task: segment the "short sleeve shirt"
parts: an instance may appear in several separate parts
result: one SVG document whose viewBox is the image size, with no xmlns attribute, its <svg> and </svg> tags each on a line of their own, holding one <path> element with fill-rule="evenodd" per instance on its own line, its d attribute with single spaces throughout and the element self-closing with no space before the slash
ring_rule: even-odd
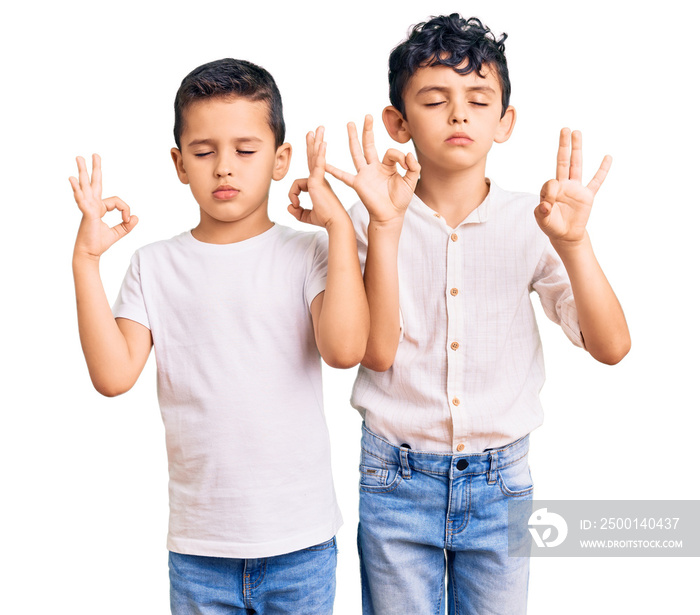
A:
<svg viewBox="0 0 700 615">
<path fill-rule="evenodd" d="M 323 411 L 320 356 L 316 347 L 310 311 L 311 302 L 325 287 L 327 260 L 327 236 L 323 233 L 300 232 L 276 224 L 265 233 L 235 244 L 217 245 L 198 242 L 190 232 L 141 248 L 134 256 L 113 311 L 116 317 L 134 320 L 151 330 L 157 366 L 158 396 L 165 429 L 168 458 L 170 513 L 168 549 L 180 553 L 221 557 L 260 558 L 294 551 L 331 539 L 342 522 L 332 483 L 329 438 Z"/>
</svg>

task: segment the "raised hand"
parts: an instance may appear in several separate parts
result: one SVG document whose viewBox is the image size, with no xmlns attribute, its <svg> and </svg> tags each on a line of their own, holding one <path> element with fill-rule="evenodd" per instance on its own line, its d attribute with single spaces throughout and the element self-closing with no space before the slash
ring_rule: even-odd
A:
<svg viewBox="0 0 700 615">
<path fill-rule="evenodd" d="M 101 196 L 102 184 L 101 159 L 97 154 L 93 154 L 92 161 L 92 178 L 88 173 L 85 161 L 82 157 L 77 157 L 78 178 L 70 177 L 69 180 L 74 192 L 74 197 L 83 216 L 76 240 L 75 253 L 94 258 L 98 258 L 112 245 L 132 230 L 137 225 L 138 217 L 130 215 L 130 208 L 126 203 L 117 197 L 110 197 L 103 200 Z M 122 222 L 110 228 L 102 219 L 106 213 L 116 209 L 122 213 Z"/>
<path fill-rule="evenodd" d="M 367 115 L 364 122 L 361 146 L 358 137 L 356 128 L 353 122 L 348 124 L 349 147 L 357 174 L 353 175 L 330 165 L 326 165 L 326 170 L 339 180 L 355 190 L 375 222 L 387 222 L 403 216 L 414 193 L 420 174 L 420 165 L 411 152 L 407 155 L 395 149 L 388 149 L 382 161 L 379 160 L 374 143 L 372 115 Z M 400 165 L 407 172 L 403 176 L 397 171 L 396 164 Z"/>
<path fill-rule="evenodd" d="M 309 177 L 295 180 L 289 192 L 291 203 L 288 207 L 288 211 L 299 221 L 319 226 L 326 227 L 340 215 L 347 217 L 345 210 L 325 178 L 326 164 L 325 156 L 327 145 L 324 140 L 324 127 L 319 126 L 315 132 L 309 132 L 306 136 Z M 300 197 L 301 192 L 308 192 L 312 202 L 312 209 L 301 208 Z"/>
<path fill-rule="evenodd" d="M 540 227 L 553 242 L 579 243 L 586 235 L 586 228 L 595 195 L 602 184 L 610 168 L 613 159 L 609 156 L 605 156 L 599 168 L 592 179 L 585 187 L 582 183 L 582 134 L 578 131 L 571 132 L 568 128 L 561 129 L 557 159 L 556 179 L 550 180 L 543 185 L 541 193 L 541 202 L 535 210 L 535 217 Z"/>
</svg>

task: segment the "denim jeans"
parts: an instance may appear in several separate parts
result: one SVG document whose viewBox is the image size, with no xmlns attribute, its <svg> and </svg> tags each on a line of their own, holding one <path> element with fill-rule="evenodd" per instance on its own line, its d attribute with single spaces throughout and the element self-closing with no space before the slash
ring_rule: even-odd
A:
<svg viewBox="0 0 700 615">
<path fill-rule="evenodd" d="M 293 614 L 328 615 L 332 613 L 335 594 L 335 576 L 337 556 L 336 542 L 334 538 L 327 542 L 291 553 L 278 556 L 258 559 L 239 559 L 186 555 L 170 552 L 169 560 L 171 591 L 171 610 L 174 615 L 207 615 L 240 614 L 289 615 Z"/>
<path fill-rule="evenodd" d="M 527 541 L 527 518 L 519 520 L 517 533 L 508 532 L 508 502 L 511 498 L 532 499 L 533 486 L 528 464 L 528 436 L 501 448 L 465 455 L 416 452 L 405 446 L 395 446 L 363 427 L 360 487 L 360 519 L 358 538 L 361 568 L 363 613 L 367 615 L 438 615 L 444 613 L 467 615 L 520 615 L 526 612 L 529 558 L 508 556 L 508 541 Z"/>
</svg>

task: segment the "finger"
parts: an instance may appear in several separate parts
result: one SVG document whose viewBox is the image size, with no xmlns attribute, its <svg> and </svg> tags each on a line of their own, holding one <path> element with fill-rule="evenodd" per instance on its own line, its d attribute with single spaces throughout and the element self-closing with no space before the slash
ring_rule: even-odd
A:
<svg viewBox="0 0 700 615">
<path fill-rule="evenodd" d="M 116 209 L 121 212 L 123 221 L 128 222 L 131 217 L 129 205 L 122 200 L 118 197 L 109 197 L 102 201 L 107 211 L 112 211 Z"/>
<path fill-rule="evenodd" d="M 76 177 L 70 175 L 69 180 L 74 193 L 74 197 L 78 198 L 78 196 L 82 196 L 82 191 L 80 190 L 79 181 Z"/>
<path fill-rule="evenodd" d="M 293 216 L 299 221 L 305 223 L 309 223 L 309 218 L 311 214 L 311 211 L 300 207 L 295 207 L 292 203 L 287 208 L 289 213 Z"/>
<path fill-rule="evenodd" d="M 569 178 L 570 157 L 571 159 L 570 149 L 571 131 L 567 128 L 563 128 L 560 133 L 560 137 L 557 158 L 557 167 L 555 176 L 557 180 L 562 181 Z"/>
<path fill-rule="evenodd" d="M 314 157 L 312 165 L 309 169 L 311 176 L 322 179 L 324 174 L 326 171 L 326 143 L 323 139 L 323 137 L 325 130 L 322 125 L 316 129 L 316 137 L 314 140 Z"/>
<path fill-rule="evenodd" d="M 322 141 L 319 145 L 315 160 L 315 166 L 311 171 L 311 175 L 319 179 L 323 179 L 325 173 L 326 167 L 326 160 L 325 156 L 326 154 L 327 144 Z"/>
<path fill-rule="evenodd" d="M 84 204 L 84 196 L 79 184 L 79 180 L 75 177 L 71 176 L 69 179 L 73 192 L 75 201 L 78 206 L 80 211 L 85 215 L 88 212 Z"/>
<path fill-rule="evenodd" d="M 296 179 L 292 185 L 288 194 L 289 198 L 295 206 L 299 206 L 300 202 L 299 195 L 303 192 L 308 192 L 308 179 Z"/>
<path fill-rule="evenodd" d="M 137 225 L 138 221 L 138 216 L 131 216 L 129 220 L 115 226 L 110 229 L 116 236 L 115 241 L 117 241 L 133 230 L 133 228 Z"/>
<path fill-rule="evenodd" d="M 559 182 L 556 180 L 548 180 L 543 186 L 540 195 L 540 203 L 535 209 L 535 216 L 539 224 L 546 226 L 554 205 L 559 188 Z"/>
<path fill-rule="evenodd" d="M 601 186 L 608 173 L 612 163 L 612 157 L 606 154 L 598 170 L 586 187 L 595 195 Z"/>
<path fill-rule="evenodd" d="M 348 130 L 349 144 L 350 151 L 353 162 L 356 169 L 358 171 L 367 164 L 361 148 L 355 124 L 353 122 L 349 122 L 347 126 Z"/>
<path fill-rule="evenodd" d="M 375 145 L 373 130 L 373 117 L 369 114 L 365 116 L 363 128 L 362 143 L 365 160 L 369 164 L 378 160 L 378 156 Z"/>
<path fill-rule="evenodd" d="M 101 198 L 102 188 L 102 182 L 101 159 L 98 154 L 93 154 L 92 159 L 92 170 L 91 185 L 93 190 L 93 194 L 98 198 Z"/>
<path fill-rule="evenodd" d="M 540 224 L 548 224 L 547 220 L 552 210 L 552 204 L 546 201 L 542 201 L 535 209 L 535 217 L 539 220 Z"/>
<path fill-rule="evenodd" d="M 387 150 L 382 161 L 382 164 L 388 166 L 394 166 L 397 162 L 403 169 L 408 169 L 405 159 L 407 157 L 403 153 L 398 150 L 392 148 L 392 149 Z"/>
<path fill-rule="evenodd" d="M 349 187 L 354 188 L 354 181 L 356 176 L 335 167 L 327 163 L 325 167 L 326 172 L 330 173 L 334 177 Z"/>
<path fill-rule="evenodd" d="M 315 133 L 314 150 L 314 154 L 317 155 L 321 144 L 324 142 L 324 138 L 325 130 L 323 126 L 319 126 Z"/>
<path fill-rule="evenodd" d="M 313 167 L 313 159 L 314 143 L 315 135 L 313 131 L 307 132 L 306 138 L 307 160 L 307 164 L 310 171 Z"/>
<path fill-rule="evenodd" d="M 540 204 L 538 208 L 543 215 L 548 215 L 556 199 L 559 188 L 559 182 L 556 180 L 548 180 L 543 186 L 540 195 Z"/>
<path fill-rule="evenodd" d="M 89 175 L 87 170 L 85 160 L 81 155 L 76 158 L 78 169 L 78 174 L 79 184 L 81 191 L 85 194 L 91 194 L 90 183 Z"/>
<path fill-rule="evenodd" d="M 290 204 L 287 208 L 289 213 L 296 218 L 296 219 L 300 221 L 301 219 L 301 208 L 292 204 Z"/>
<path fill-rule="evenodd" d="M 571 136 L 571 140 L 572 146 L 571 153 L 569 178 L 580 182 L 582 178 L 582 133 L 579 131 L 574 131 Z"/>
<path fill-rule="evenodd" d="M 406 157 L 406 162 L 408 169 L 407 173 L 405 175 L 405 179 L 414 190 L 420 177 L 420 173 L 421 167 L 417 160 L 414 156 L 413 153 L 409 153 Z"/>
</svg>

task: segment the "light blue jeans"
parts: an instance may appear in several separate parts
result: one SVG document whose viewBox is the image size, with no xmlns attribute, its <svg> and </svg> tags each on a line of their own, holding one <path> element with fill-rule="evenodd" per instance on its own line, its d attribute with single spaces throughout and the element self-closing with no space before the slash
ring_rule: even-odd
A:
<svg viewBox="0 0 700 615">
<path fill-rule="evenodd" d="M 230 614 L 299 615 L 328 615 L 332 613 L 336 585 L 335 576 L 337 556 L 336 539 L 302 550 L 279 556 L 257 559 L 237 559 L 186 555 L 170 552 L 169 561 L 171 592 L 171 611 L 173 615 L 217 615 Z"/>
<path fill-rule="evenodd" d="M 361 568 L 363 611 L 364 615 L 439 615 L 445 612 L 445 605 L 451 615 L 518 615 L 526 613 L 529 557 L 509 557 L 508 541 L 528 541 L 527 516 L 517 521 L 518 530 L 509 534 L 508 502 L 511 498 L 532 499 L 533 486 L 528 463 L 528 436 L 502 448 L 466 455 L 417 452 L 404 445 L 395 446 L 363 427 L 360 487 L 360 519 L 358 538 Z"/>
</svg>

